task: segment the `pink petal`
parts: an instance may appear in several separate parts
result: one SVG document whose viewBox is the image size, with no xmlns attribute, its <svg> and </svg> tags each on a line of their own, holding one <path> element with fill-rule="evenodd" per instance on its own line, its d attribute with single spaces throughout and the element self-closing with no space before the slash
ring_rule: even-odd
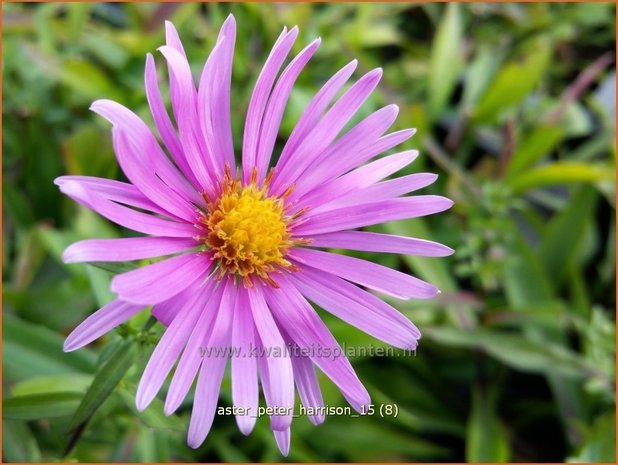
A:
<svg viewBox="0 0 618 465">
<path fill-rule="evenodd" d="M 433 257 L 442 257 L 451 255 L 454 251 L 451 248 L 439 243 L 431 241 L 409 237 L 361 231 L 341 231 L 305 237 L 312 242 L 308 246 L 315 247 L 338 248 L 344 249 L 375 252 L 381 252 Z"/>
<path fill-rule="evenodd" d="M 173 215 L 186 221 L 192 222 L 196 215 L 194 206 L 187 200 L 183 198 L 165 184 L 154 170 L 154 165 L 151 157 L 138 155 L 142 152 L 142 148 L 132 146 L 123 130 L 114 128 L 112 131 L 114 148 L 118 162 L 128 179 L 147 197 Z"/>
<path fill-rule="evenodd" d="M 170 214 L 145 197 L 134 185 L 114 180 L 87 176 L 62 176 L 55 179 L 54 183 L 61 187 L 68 182 L 78 184 L 82 190 L 93 192 L 105 198 L 105 199 L 157 213 L 167 216 Z"/>
<path fill-rule="evenodd" d="M 292 365 L 288 349 L 259 288 L 255 286 L 247 290 L 255 327 L 260 338 L 261 344 L 265 349 L 264 358 L 268 370 L 268 379 L 264 389 L 269 390 L 268 404 L 274 407 L 293 408 L 294 404 L 294 381 Z M 271 415 L 271 430 L 286 430 L 292 423 L 292 413 L 284 415 Z"/>
<path fill-rule="evenodd" d="M 199 317 L 192 330 L 186 346 L 181 356 L 169 387 L 164 407 L 164 414 L 169 415 L 176 411 L 182 403 L 191 387 L 203 360 L 202 350 L 207 344 L 211 336 L 214 322 L 219 313 L 224 286 L 213 280 L 209 280 L 200 291 L 202 296 L 197 300 L 196 306 L 201 308 Z"/>
<path fill-rule="evenodd" d="M 376 69 L 364 75 L 336 102 L 311 132 L 307 136 L 296 152 L 290 156 L 290 162 L 277 173 L 276 173 L 272 183 L 271 192 L 281 193 L 292 183 L 296 181 L 333 141 L 366 100 L 376 87 L 382 75 L 381 69 Z"/>
<path fill-rule="evenodd" d="M 143 305 L 136 306 L 119 300 L 114 300 L 98 310 L 91 315 L 73 330 L 66 339 L 63 346 L 63 351 L 68 352 L 73 351 L 86 345 L 108 332 L 117 326 L 125 322 L 134 315 L 144 309 Z"/>
<path fill-rule="evenodd" d="M 161 322 L 165 326 L 169 326 L 179 312 L 187 303 L 190 300 L 194 297 L 195 290 L 191 287 L 190 287 L 180 292 L 172 298 L 157 304 L 152 307 L 151 314 Z M 204 287 L 208 286 L 209 280 L 205 283 Z"/>
<path fill-rule="evenodd" d="M 321 40 L 317 39 L 304 48 L 290 63 L 285 69 L 276 84 L 269 99 L 264 115 L 261 126 L 256 158 L 257 176 L 257 180 L 261 182 L 264 179 L 279 130 L 284 111 L 290 94 L 298 76 L 319 46 Z"/>
<path fill-rule="evenodd" d="M 206 277 L 213 265 L 213 261 L 205 253 L 190 253 L 171 258 L 117 275 L 111 280 L 111 290 L 119 295 L 122 299 L 132 303 L 155 304 L 170 298 L 192 285 L 199 286 L 198 282 Z"/>
<path fill-rule="evenodd" d="M 193 448 L 199 447 L 208 435 L 213 422 L 218 401 L 219 390 L 227 361 L 227 354 L 220 353 L 205 358 L 202 363 L 198 380 L 188 434 L 188 445 Z M 236 286 L 231 278 L 226 283 L 221 302 L 221 306 L 208 343 L 208 348 L 228 349 L 231 341 L 231 323 L 233 315 L 236 295 Z"/>
<path fill-rule="evenodd" d="M 203 201 L 190 183 L 169 160 L 161 148 L 158 142 L 149 128 L 136 114 L 122 105 L 109 100 L 97 100 L 91 105 L 90 109 L 110 121 L 114 127 L 123 131 L 126 135 L 131 145 L 137 150 L 136 154 L 140 156 L 140 162 L 152 165 L 147 168 L 152 170 L 167 186 L 187 201 L 200 205 Z M 142 192 L 148 197 L 148 193 Z M 156 203 L 156 199 L 151 199 Z M 141 190 L 140 186 L 136 187 Z"/>
<path fill-rule="evenodd" d="M 310 206 L 319 205 L 335 199 L 351 191 L 369 186 L 383 179 L 396 172 L 413 161 L 418 155 L 418 151 L 414 150 L 410 150 L 381 158 L 366 164 L 338 178 L 334 179 L 327 183 L 317 187 L 300 199 L 299 203 Z"/>
<path fill-rule="evenodd" d="M 289 453 L 291 438 L 291 433 L 290 428 L 283 430 L 273 430 L 273 434 L 275 438 L 278 447 L 280 451 L 283 456 L 287 457 Z"/>
<path fill-rule="evenodd" d="M 299 144 L 303 143 L 309 133 L 316 125 L 319 121 L 322 115 L 340 89 L 348 80 L 354 71 L 357 65 L 357 61 L 353 60 L 336 73 L 315 95 L 307 106 L 288 139 L 277 163 L 277 170 L 280 171 L 286 164 L 290 158 L 291 154 L 295 152 L 298 148 Z"/>
<path fill-rule="evenodd" d="M 437 179 L 438 175 L 430 173 L 416 173 L 413 174 L 389 180 L 350 192 L 331 202 L 322 205 L 312 210 L 314 212 L 319 212 L 328 211 L 339 208 L 347 208 L 376 201 L 392 199 L 430 185 Z"/>
<path fill-rule="evenodd" d="M 440 196 L 423 195 L 419 196 L 408 197 L 378 201 L 359 205 L 350 208 L 346 207 L 332 210 L 312 215 L 311 211 L 293 226 L 294 236 L 306 236 L 367 226 L 384 223 L 391 221 L 420 217 L 444 211 L 451 207 L 453 203 L 450 199 Z"/>
<path fill-rule="evenodd" d="M 369 395 L 359 380 L 342 350 L 324 324 L 309 304 L 283 274 L 275 276 L 279 289 L 264 287 L 264 294 L 269 306 L 278 322 L 302 350 L 307 351 L 312 360 L 339 388 L 350 403 L 356 410 L 361 411 L 363 406 L 370 403 Z M 326 350 L 326 352 L 316 353 L 316 347 L 320 347 L 322 351 Z M 324 356 L 327 352 L 329 356 Z"/>
<path fill-rule="evenodd" d="M 303 264 L 338 276 L 342 278 L 401 299 L 407 299 L 411 298 L 426 299 L 434 297 L 439 291 L 434 286 L 419 279 L 393 269 L 364 260 L 352 257 L 322 251 L 306 249 L 294 249 L 289 256 Z"/>
<path fill-rule="evenodd" d="M 84 185 L 74 181 L 67 181 L 60 184 L 60 190 L 74 200 L 104 217 L 122 226 L 141 233 L 159 236 L 174 237 L 182 237 L 187 238 L 195 236 L 196 230 L 191 223 L 173 221 L 137 211 L 115 203 L 109 200 L 94 190 L 85 188 Z"/>
<path fill-rule="evenodd" d="M 235 162 L 230 111 L 231 78 L 236 34 L 236 25 L 234 17 L 230 14 L 221 28 L 217 42 L 223 42 L 217 51 L 216 57 L 214 49 L 207 61 L 202 74 L 198 94 L 198 114 L 203 133 L 217 159 L 217 165 L 222 169 L 227 162 L 231 170 L 235 174 Z"/>
<path fill-rule="evenodd" d="M 184 304 L 161 338 L 150 358 L 145 368 L 139 383 L 136 396 L 136 406 L 141 412 L 149 405 L 159 391 L 185 345 L 201 312 L 199 301 L 202 293 L 197 289 L 193 294 Z"/>
<path fill-rule="evenodd" d="M 214 171 L 211 155 L 197 140 L 202 140 L 201 133 L 198 122 L 196 102 L 197 97 L 195 92 L 193 80 L 188 62 L 177 50 L 168 46 L 163 46 L 158 49 L 164 56 L 168 63 L 170 74 L 171 89 L 175 89 L 173 96 L 173 102 L 179 133 L 179 137 L 187 162 L 203 190 L 210 191 L 214 183 L 211 175 Z M 220 43 L 214 46 L 216 50 Z"/>
<path fill-rule="evenodd" d="M 260 128 L 262 124 L 267 103 L 277 75 L 283 63 L 290 51 L 295 41 L 298 34 L 298 28 L 296 26 L 288 32 L 284 30 L 275 44 L 260 73 L 257 79 L 246 114 L 242 152 L 243 181 L 246 183 L 250 182 L 253 168 L 256 166 L 256 160 L 258 149 Z"/>
<path fill-rule="evenodd" d="M 199 184 L 187 162 L 183 150 L 160 93 L 155 62 L 152 55 L 148 52 L 147 56 L 145 70 L 145 86 L 146 94 L 149 105 L 155 124 L 163 142 L 173 159 L 186 177 L 192 182 L 193 186 L 197 188 Z"/>
<path fill-rule="evenodd" d="M 88 262 L 117 262 L 143 259 L 156 257 L 178 253 L 200 245 L 193 239 L 157 237 L 139 237 L 137 238 L 97 239 L 80 241 L 69 246 L 64 252 L 62 258 L 65 263 Z"/>
<path fill-rule="evenodd" d="M 328 273 L 313 271 L 309 268 L 304 268 L 302 273 L 296 273 L 289 277 L 301 293 L 316 304 L 328 311 L 342 320 L 376 338 L 396 347 L 404 349 L 415 349 L 421 332 L 406 318 L 394 309 L 385 303 L 377 312 L 371 301 L 365 302 L 356 298 L 351 289 L 354 285 L 347 282 Z"/>
<path fill-rule="evenodd" d="M 256 346 L 254 325 L 251 308 L 246 289 L 242 286 L 239 286 L 234 316 L 232 335 L 232 347 L 240 352 L 236 355 L 232 355 L 231 364 L 232 390 L 232 398 L 234 406 L 247 409 L 247 415 L 236 415 L 236 422 L 241 432 L 245 435 L 249 435 L 254 428 L 257 418 L 257 410 L 259 398 L 257 371 L 257 359 L 249 353 L 251 348 Z"/>
<path fill-rule="evenodd" d="M 317 189 L 346 172 L 348 170 L 380 154 L 397 146 L 414 135 L 416 131 L 415 129 L 407 129 L 388 134 L 367 145 L 357 152 L 353 154 L 353 158 L 346 161 L 345 166 L 338 164 L 335 171 L 328 163 L 320 164 L 313 168 L 304 181 L 303 186 L 297 186 L 292 195 L 287 199 L 289 203 Z"/>
<path fill-rule="evenodd" d="M 324 404 L 320 388 L 313 364 L 310 358 L 303 355 L 298 355 L 295 351 L 299 350 L 286 333 L 286 342 L 292 345 L 293 349 L 292 358 L 292 364 L 294 373 L 294 377 L 297 388 L 302 404 L 307 408 L 313 408 L 318 409 L 324 406 Z M 320 413 L 308 415 L 310 421 L 316 425 L 323 423 L 325 419 L 324 414 Z"/>
</svg>

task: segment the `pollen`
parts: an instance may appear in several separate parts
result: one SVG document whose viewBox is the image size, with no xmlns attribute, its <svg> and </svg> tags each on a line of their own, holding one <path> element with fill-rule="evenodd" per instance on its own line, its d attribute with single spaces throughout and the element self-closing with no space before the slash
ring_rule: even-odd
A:
<svg viewBox="0 0 618 465">
<path fill-rule="evenodd" d="M 199 220 L 206 228 L 206 234 L 203 238 L 204 242 L 213 252 L 213 257 L 219 262 L 221 275 L 227 273 L 241 277 L 247 285 L 251 286 L 251 277 L 255 276 L 273 285 L 270 274 L 283 269 L 295 270 L 295 266 L 285 258 L 287 251 L 294 243 L 288 230 L 288 224 L 291 218 L 286 216 L 283 198 L 268 196 L 267 187 L 258 187 L 254 181 L 244 186 L 237 180 L 233 180 L 229 172 L 225 176 L 219 197 L 214 201 L 208 200 L 208 212 Z"/>
</svg>

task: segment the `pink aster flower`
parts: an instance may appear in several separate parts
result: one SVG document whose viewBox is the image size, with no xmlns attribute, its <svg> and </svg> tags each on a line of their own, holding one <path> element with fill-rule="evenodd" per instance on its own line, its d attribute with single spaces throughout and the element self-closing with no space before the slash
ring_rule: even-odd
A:
<svg viewBox="0 0 618 465">
<path fill-rule="evenodd" d="M 318 410 L 323 404 L 315 370 L 316 366 L 333 381 L 353 408 L 361 412 L 371 399 L 344 354 L 332 357 L 340 348 L 310 302 L 376 338 L 403 349 L 415 349 L 421 334 L 408 319 L 368 290 L 404 299 L 429 299 L 439 291 L 422 280 L 372 262 L 323 250 L 331 248 L 444 257 L 453 250 L 432 241 L 357 230 L 369 225 L 427 215 L 447 210 L 453 202 L 437 195 L 405 196 L 434 182 L 436 175 L 421 173 L 385 180 L 417 157 L 414 150 L 376 158 L 414 135 L 414 129 L 386 133 L 397 117 L 398 107 L 390 104 L 368 116 L 342 135 L 342 131 L 381 80 L 380 68 L 366 73 L 336 99 L 357 65 L 354 60 L 330 78 L 308 104 L 274 166 L 270 168 L 276 137 L 293 84 L 321 42 L 317 38 L 281 69 L 297 38 L 298 30 L 284 28 L 260 72 L 247 111 L 243 137 L 241 166 L 236 165 L 230 118 L 230 88 L 236 24 L 232 15 L 226 20 L 196 86 L 181 43 L 172 24 L 166 23 L 166 45 L 159 49 L 167 62 L 173 118 L 169 115 L 160 94 L 153 55 L 146 56 L 145 91 L 162 145 L 144 122 L 126 107 L 106 99 L 94 102 L 91 109 L 111 122 L 116 159 L 130 183 L 84 176 L 64 176 L 55 180 L 63 193 L 106 218 L 145 236 L 128 238 L 86 240 L 71 245 L 64 253 L 65 262 L 113 262 L 168 257 L 114 277 L 110 286 L 118 297 L 82 322 L 66 339 L 64 349 L 69 352 L 88 344 L 150 305 L 154 316 L 167 327 L 144 371 L 137 392 L 137 408 L 146 409 L 176 365 L 163 407 L 167 415 L 177 410 L 197 378 L 187 444 L 195 448 L 203 443 L 212 425 L 225 366 L 230 358 L 233 405 L 246 413 L 235 416 L 241 433 L 249 434 L 255 426 L 260 382 L 267 406 L 277 408 L 270 424 L 281 452 L 287 455 L 296 389 L 304 406 Z M 325 419 L 319 413 L 309 418 L 317 425 Z"/>
</svg>

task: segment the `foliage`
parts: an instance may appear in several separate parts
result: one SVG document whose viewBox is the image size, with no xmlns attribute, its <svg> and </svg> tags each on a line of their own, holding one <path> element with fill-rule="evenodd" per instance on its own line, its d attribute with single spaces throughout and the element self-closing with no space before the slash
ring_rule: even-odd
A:
<svg viewBox="0 0 618 465">
<path fill-rule="evenodd" d="M 363 70 L 382 65 L 384 80 L 362 114 L 394 101 L 401 107 L 397 128 L 418 127 L 418 134 L 404 148 L 419 148 L 422 155 L 409 170 L 439 172 L 439 181 L 426 191 L 447 195 L 457 201 L 453 210 L 434 218 L 393 223 L 374 229 L 440 240 L 457 250 L 449 260 L 369 254 L 361 255 L 417 275 L 440 286 L 443 295 L 431 302 L 392 302 L 417 323 L 425 335 L 416 356 L 358 357 L 352 361 L 376 404 L 397 404 L 398 417 L 330 417 L 319 428 L 300 417 L 293 427 L 290 461 L 615 461 L 615 74 L 609 73 L 615 41 L 615 4 L 372 4 L 141 4 L 85 3 L 13 4 L 3 4 L 3 457 L 4 461 L 281 461 L 264 418 L 248 439 L 238 433 L 232 417 L 218 417 L 206 444 L 194 452 L 184 444 L 191 399 L 176 415 L 164 417 L 160 399 L 142 413 L 134 409 L 135 386 L 162 327 L 138 315 L 118 331 L 71 355 L 62 352 L 62 339 L 81 319 L 112 298 L 109 290 L 110 268 L 61 264 L 60 251 L 75 239 L 127 234 L 61 196 L 51 180 L 64 173 L 119 177 L 107 124 L 87 111 L 92 99 L 114 98 L 149 119 L 142 82 L 145 55 L 164 42 L 163 19 L 171 19 L 179 29 L 196 76 L 226 14 L 234 12 L 239 25 L 233 87 L 234 134 L 239 152 L 242 120 L 254 79 L 282 25 L 298 24 L 302 33 L 296 51 L 316 35 L 323 38 L 321 49 L 301 75 L 284 118 L 280 141 L 286 139 L 308 100 L 328 76 L 355 57 Z M 376 342 L 323 313 L 338 340 L 349 345 Z M 321 379 L 327 404 L 346 405 L 329 380 Z M 220 403 L 230 404 L 229 381 L 224 381 Z"/>
</svg>

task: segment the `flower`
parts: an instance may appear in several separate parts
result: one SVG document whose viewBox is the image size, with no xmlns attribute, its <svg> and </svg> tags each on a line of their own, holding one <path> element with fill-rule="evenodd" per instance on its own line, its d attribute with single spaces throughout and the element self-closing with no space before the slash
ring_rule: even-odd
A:
<svg viewBox="0 0 618 465">
<path fill-rule="evenodd" d="M 379 83 L 381 69 L 369 71 L 333 102 L 356 68 L 354 60 L 331 77 L 308 104 L 273 167 L 269 169 L 277 134 L 294 81 L 320 45 L 319 39 L 309 44 L 279 73 L 298 35 L 298 28 L 283 29 L 259 75 L 247 110 L 242 147 L 242 166 L 236 166 L 230 118 L 231 77 L 236 25 L 232 15 L 225 21 L 196 88 L 183 48 L 173 24 L 166 22 L 166 45 L 159 49 L 167 62 L 174 125 L 160 94 L 153 55 L 147 54 L 145 74 L 146 94 L 154 122 L 167 153 L 144 122 L 124 106 L 104 99 L 93 103 L 91 109 L 112 122 L 114 150 L 129 183 L 84 176 L 62 176 L 55 181 L 63 193 L 107 219 L 147 236 L 116 239 L 85 240 L 69 246 L 62 257 L 66 263 L 130 261 L 168 256 L 160 261 L 114 276 L 111 286 L 118 298 L 91 315 L 68 336 L 63 349 L 70 352 L 89 343 L 149 306 L 154 316 L 167 327 L 150 358 L 137 389 L 137 409 L 147 408 L 176 364 L 163 409 L 167 415 L 178 409 L 197 377 L 188 441 L 191 447 L 202 445 L 212 425 L 225 366 L 230 357 L 233 405 L 246 413 L 235 415 L 241 432 L 248 435 L 256 423 L 260 380 L 267 406 L 272 408 L 271 427 L 282 454 L 288 454 L 295 386 L 303 405 L 318 412 L 323 403 L 315 371 L 315 365 L 333 381 L 353 408 L 361 412 L 371 399 L 344 355 L 332 356 L 339 346 L 309 301 L 373 336 L 399 348 L 415 349 L 421 333 L 405 316 L 364 288 L 402 299 L 434 297 L 439 290 L 422 280 L 372 262 L 319 249 L 338 248 L 365 251 L 433 256 L 451 255 L 452 249 L 432 241 L 356 230 L 369 225 L 427 215 L 448 209 L 453 202 L 437 195 L 404 196 L 433 182 L 437 176 L 422 172 L 384 181 L 418 156 L 413 150 L 373 159 L 414 135 L 413 129 L 386 133 L 398 114 L 396 105 L 387 105 L 339 135 Z M 317 425 L 325 419 L 318 413 L 309 418 Z"/>
</svg>

